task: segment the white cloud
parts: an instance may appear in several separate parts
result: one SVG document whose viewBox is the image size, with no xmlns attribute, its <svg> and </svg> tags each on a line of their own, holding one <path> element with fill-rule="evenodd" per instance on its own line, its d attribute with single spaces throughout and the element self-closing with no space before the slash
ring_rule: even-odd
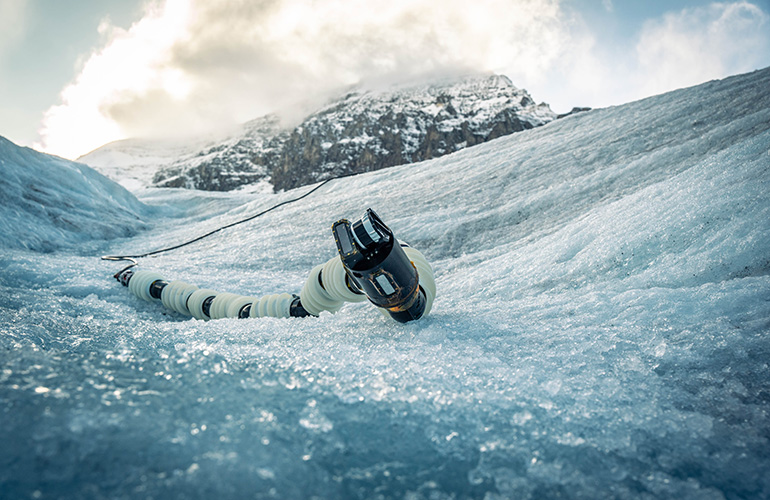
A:
<svg viewBox="0 0 770 500">
<path fill-rule="evenodd" d="M 695 84 L 705 81 L 751 70 L 770 64 L 770 17 L 757 6 L 748 2 L 714 3 L 705 7 L 684 10 L 680 12 L 667 14 L 661 19 L 648 22 L 644 26 L 636 48 L 639 66 L 639 76 L 643 77 L 640 93 L 648 95 Z"/>
<path fill-rule="evenodd" d="M 564 18 L 557 0 L 441 0 L 392 0 L 375 4 L 356 0 L 266 0 L 246 2 L 227 0 L 167 0 L 148 9 L 143 19 L 126 31 L 104 25 L 105 46 L 88 58 L 78 78 L 62 92 L 62 103 L 47 111 L 41 132 L 42 149 L 71 158 L 109 141 L 129 136 L 194 132 L 236 121 L 244 121 L 298 102 L 311 100 L 341 86 L 364 81 L 411 79 L 434 72 L 469 70 L 505 71 L 515 78 L 538 78 L 569 42 L 565 37 Z"/>
<path fill-rule="evenodd" d="M 578 14 L 563 8 L 560 0 L 392 0 L 375 3 L 356 0 L 162 0 L 149 6 L 143 19 L 126 31 L 103 24 L 104 47 L 90 55 L 77 79 L 62 92 L 62 102 L 47 111 L 41 132 L 43 150 L 73 158 L 112 140 L 133 136 L 153 136 L 199 132 L 246 120 L 304 101 L 312 102 L 347 84 L 414 79 L 430 74 L 452 71 L 493 71 L 509 75 L 516 85 L 527 88 L 537 100 L 547 100 L 558 112 L 576 105 L 600 106 L 620 103 L 677 87 L 752 69 L 767 59 L 767 15 L 751 3 L 713 4 L 706 8 L 686 10 L 646 23 L 640 33 L 637 53 L 617 54 L 598 46 L 594 36 Z"/>
<path fill-rule="evenodd" d="M 593 34 L 579 18 L 570 23 L 571 43 L 544 73 L 539 80 L 522 80 L 529 90 L 545 97 L 556 111 L 563 112 L 574 106 L 599 107 L 620 104 L 710 80 L 750 71 L 770 65 L 770 16 L 753 3 L 743 1 L 728 3 L 715 2 L 698 8 L 691 8 L 669 13 L 642 23 L 638 33 L 631 36 L 631 50 L 624 49 L 624 43 L 615 47 L 598 45 Z"/>
<path fill-rule="evenodd" d="M 126 32 L 103 22 L 99 29 L 109 42 L 102 50 L 92 55 L 85 63 L 76 81 L 65 88 L 61 94 L 62 104 L 50 108 L 45 114 L 41 136 L 43 142 L 40 148 L 71 159 L 107 142 L 132 135 L 132 124 L 138 114 L 153 125 L 162 124 L 165 115 L 175 102 L 181 102 L 187 89 L 185 80 L 173 66 L 169 66 L 169 51 L 183 34 L 188 13 L 183 2 L 171 0 L 164 7 L 150 6 L 146 16 Z M 120 107 L 127 99 L 134 100 L 135 107 Z M 165 97 L 159 102 L 153 98 L 159 91 Z M 178 112 L 183 112 L 183 106 L 179 106 Z"/>
</svg>

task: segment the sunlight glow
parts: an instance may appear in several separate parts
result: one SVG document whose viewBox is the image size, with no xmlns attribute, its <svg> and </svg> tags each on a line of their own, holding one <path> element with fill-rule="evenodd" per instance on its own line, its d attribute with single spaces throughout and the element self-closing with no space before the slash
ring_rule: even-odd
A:
<svg viewBox="0 0 770 500">
<path fill-rule="evenodd" d="M 506 74 L 518 87 L 527 88 L 537 100 L 546 100 L 559 112 L 578 106 L 601 106 L 617 104 L 674 88 L 753 69 L 770 58 L 769 16 L 750 2 L 714 3 L 702 8 L 672 12 L 646 23 L 638 36 L 637 53 L 624 54 L 624 61 L 610 60 L 580 18 L 560 0 L 447 0 L 438 4 L 433 0 L 395 0 L 378 5 L 378 10 L 359 0 L 282 0 L 259 2 L 237 2 L 230 0 L 158 0 L 147 5 L 144 17 L 126 31 L 104 22 L 100 28 L 106 43 L 87 59 L 76 79 L 61 92 L 61 103 L 48 109 L 43 120 L 38 148 L 73 159 L 109 141 L 130 137 L 201 133 L 309 101 L 320 100 L 340 87 L 362 82 L 393 82 L 423 78 L 435 73 L 483 71 Z M 603 1 L 604 9 L 613 12 L 613 1 Z"/>
</svg>

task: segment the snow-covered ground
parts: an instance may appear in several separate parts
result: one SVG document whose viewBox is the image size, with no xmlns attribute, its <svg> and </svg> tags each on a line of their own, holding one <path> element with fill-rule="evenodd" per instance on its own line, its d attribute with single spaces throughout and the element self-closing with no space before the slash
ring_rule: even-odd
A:
<svg viewBox="0 0 770 500">
<path fill-rule="evenodd" d="M 306 192 L 209 194 L 163 190 L 141 191 L 138 197 L 154 207 L 138 205 L 83 167 L 47 201 L 63 214 L 91 199 L 115 198 L 115 208 L 76 212 L 74 226 L 56 243 L 56 224 L 21 202 L 5 206 L 11 188 L 24 198 L 36 189 L 32 181 L 2 184 L 3 215 L 16 214 L 0 235 L 0 497 L 5 498 L 566 498 L 661 498 L 726 499 L 770 497 L 770 92 L 770 69 L 615 107 L 584 113 L 434 160 L 331 182 L 307 198 L 173 252 L 139 261 L 142 268 L 218 290 L 254 295 L 299 291 L 310 268 L 335 255 L 330 223 L 374 207 L 400 238 L 423 252 L 435 269 L 438 292 L 430 317 L 405 326 L 386 319 L 365 302 L 316 318 L 195 321 L 137 299 L 110 277 L 121 265 L 97 260 L 99 254 L 143 252 L 174 244 Z M 14 166 L 3 151 L 2 177 L 19 176 L 19 168 L 39 172 L 43 165 Z M 44 254 L 24 247 L 29 230 L 50 242 Z M 97 222 L 120 228 L 122 232 L 89 230 Z M 98 193 L 83 193 L 79 181 L 101 186 Z M 142 220 L 120 216 L 125 208 Z"/>
<path fill-rule="evenodd" d="M 84 241 L 131 235 L 147 225 L 141 221 L 152 216 L 158 211 L 142 204 L 128 191 L 86 166 L 17 146 L 0 136 L 0 247 L 21 248 L 39 251 L 50 251 L 66 246 L 80 246 Z"/>
</svg>

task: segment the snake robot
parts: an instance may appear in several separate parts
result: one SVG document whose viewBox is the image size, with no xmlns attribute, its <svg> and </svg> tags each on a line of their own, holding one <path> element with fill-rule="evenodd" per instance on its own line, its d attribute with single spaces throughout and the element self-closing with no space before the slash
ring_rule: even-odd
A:
<svg viewBox="0 0 770 500">
<path fill-rule="evenodd" d="M 322 311 L 337 312 L 345 302 L 358 302 L 369 300 L 377 309 L 397 322 L 404 323 L 420 319 L 429 313 L 436 293 L 433 270 L 421 252 L 397 240 L 391 230 L 370 207 L 360 219 L 352 223 L 345 218 L 332 224 L 332 231 L 339 254 L 326 262 L 313 268 L 299 295 L 286 293 L 257 297 L 218 292 L 181 281 L 169 281 L 157 272 L 138 269 L 133 265 L 118 272 L 113 276 L 138 297 L 147 301 L 159 301 L 168 309 L 202 320 L 234 318 L 276 317 L 280 318 L 318 316 Z"/>
</svg>

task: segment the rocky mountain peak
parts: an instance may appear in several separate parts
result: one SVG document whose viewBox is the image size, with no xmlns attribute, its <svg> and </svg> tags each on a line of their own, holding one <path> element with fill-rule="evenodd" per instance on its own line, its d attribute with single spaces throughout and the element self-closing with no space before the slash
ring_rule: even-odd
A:
<svg viewBox="0 0 770 500">
<path fill-rule="evenodd" d="M 276 189 L 286 189 L 338 175 L 362 172 L 434 158 L 508 134 L 544 124 L 554 119 L 555 115 L 546 104 L 537 105 L 526 91 L 518 89 L 505 76 L 491 75 L 470 77 L 436 84 L 382 90 L 355 89 L 311 115 L 289 135 L 279 162 L 272 170 L 272 181 Z"/>
<path fill-rule="evenodd" d="M 472 75 L 466 77 L 440 80 L 429 84 L 406 84 L 385 88 L 354 87 L 308 116 L 294 128 L 283 127 L 276 115 L 269 115 L 244 124 L 238 132 L 225 140 L 200 142 L 172 160 L 158 163 L 152 180 L 152 185 L 224 191 L 268 179 L 276 190 L 288 189 L 343 174 L 364 172 L 434 158 L 505 135 L 542 125 L 557 118 L 546 104 L 536 104 L 525 90 L 517 88 L 507 77 L 500 75 Z M 111 156 L 99 155 L 98 150 L 80 160 L 96 167 L 109 169 L 102 160 Z"/>
</svg>

